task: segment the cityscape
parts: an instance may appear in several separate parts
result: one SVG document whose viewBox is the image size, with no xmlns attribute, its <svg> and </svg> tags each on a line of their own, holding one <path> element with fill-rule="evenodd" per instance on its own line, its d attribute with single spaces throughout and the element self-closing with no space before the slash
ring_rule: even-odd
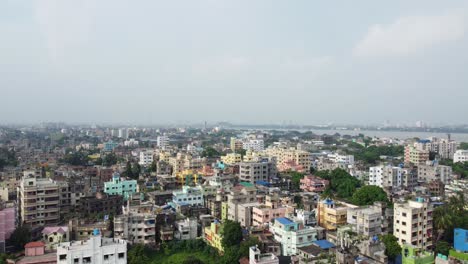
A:
<svg viewBox="0 0 468 264">
<path fill-rule="evenodd" d="M 468 96 L 468 2 L 461 0 L 326 1 L 230 0 L 193 0 L 187 1 L 129 0 L 2 0 L 0 6 L 0 264 L 468 264 L 468 123 L 466 107 Z"/>
</svg>

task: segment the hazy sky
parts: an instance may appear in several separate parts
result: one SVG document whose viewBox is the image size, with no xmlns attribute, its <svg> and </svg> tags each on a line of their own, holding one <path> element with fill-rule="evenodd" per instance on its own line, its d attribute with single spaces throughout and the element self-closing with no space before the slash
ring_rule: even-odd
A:
<svg viewBox="0 0 468 264">
<path fill-rule="evenodd" d="M 356 123 L 415 121 L 468 123 L 468 4 L 466 0 L 319 1 L 205 0 L 168 1 L 68 0 L 0 0 L 0 122 L 37 122 L 46 121 L 159 123 L 228 121 L 238 123 L 280 123 L 284 121 L 306 124 L 327 122 Z"/>
</svg>

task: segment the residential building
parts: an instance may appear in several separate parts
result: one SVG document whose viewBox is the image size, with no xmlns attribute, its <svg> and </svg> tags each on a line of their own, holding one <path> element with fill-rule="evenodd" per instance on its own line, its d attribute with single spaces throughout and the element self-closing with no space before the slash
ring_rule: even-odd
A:
<svg viewBox="0 0 468 264">
<path fill-rule="evenodd" d="M 36 242 L 30 242 L 24 245 L 24 257 L 21 257 L 15 261 L 15 264 L 53 264 L 57 263 L 57 257 L 55 252 L 47 253 L 45 251 L 45 245 L 43 242 L 39 241 L 34 241 Z"/>
<path fill-rule="evenodd" d="M 328 230 L 336 230 L 338 226 L 346 224 L 347 220 L 347 207 L 340 204 L 330 199 L 325 199 L 318 204 L 317 212 L 318 216 L 318 225 Z"/>
<path fill-rule="evenodd" d="M 170 140 L 168 136 L 162 135 L 163 136 L 158 136 L 157 139 L 157 146 L 162 149 L 165 149 L 168 145 L 169 147 L 169 144 Z"/>
<path fill-rule="evenodd" d="M 95 230 L 93 235 L 88 241 L 75 241 L 60 243 L 57 248 L 57 264 L 83 264 L 87 263 L 102 264 L 108 263 L 113 264 L 127 264 L 127 243 L 125 240 L 112 238 L 105 238 L 101 236 L 98 230 Z"/>
<path fill-rule="evenodd" d="M 405 163 L 420 164 L 422 164 L 429 160 L 429 155 L 430 151 L 429 150 L 419 149 L 413 146 L 408 145 L 406 146 L 405 147 L 405 154 L 404 159 Z"/>
<path fill-rule="evenodd" d="M 186 219 L 175 222 L 175 230 L 176 228 L 174 235 L 175 239 L 182 240 L 189 240 L 196 239 L 198 236 L 198 223 L 196 219 L 192 219 L 186 218 Z"/>
<path fill-rule="evenodd" d="M 123 139 L 127 139 L 128 137 L 128 129 L 124 128 L 122 128 L 118 130 L 118 137 Z"/>
<path fill-rule="evenodd" d="M 61 189 L 59 184 L 51 179 L 30 177 L 23 177 L 18 188 L 18 200 L 20 220 L 22 223 L 27 225 L 34 229 L 44 226 L 56 225 L 60 222 L 61 206 Z"/>
<path fill-rule="evenodd" d="M 459 162 L 463 163 L 464 162 L 468 162 L 468 150 L 457 150 L 454 154 L 453 163 Z"/>
<path fill-rule="evenodd" d="M 50 227 L 45 227 L 42 231 L 42 239 L 44 242 L 47 249 L 51 250 L 56 249 L 56 248 L 59 243 L 66 242 L 70 240 L 70 235 L 69 231 L 68 226 L 52 226 Z"/>
<path fill-rule="evenodd" d="M 235 153 L 229 153 L 224 156 L 221 157 L 221 161 L 229 165 L 238 163 L 242 161 L 242 157 L 241 154 Z"/>
<path fill-rule="evenodd" d="M 78 203 L 78 211 L 83 217 L 87 217 L 94 214 L 99 213 L 103 215 L 116 215 L 121 214 L 122 210 L 123 201 L 123 197 L 119 195 L 110 195 L 99 193 L 98 192 L 95 196 L 81 197 Z"/>
<path fill-rule="evenodd" d="M 5 253 L 6 242 L 10 237 L 16 228 L 16 207 L 12 206 L 13 207 L 4 207 L 3 204 L 0 204 L 3 208 L 0 209 L 0 253 Z"/>
<path fill-rule="evenodd" d="M 349 208 L 347 211 L 347 223 L 353 225 L 353 230 L 360 235 L 363 235 L 368 237 L 372 237 L 376 235 L 382 235 L 382 226 L 383 220 L 382 211 L 381 207 L 377 206 L 367 206 L 369 207 Z"/>
<path fill-rule="evenodd" d="M 253 203 L 257 201 L 256 190 L 255 186 L 252 183 L 243 182 L 242 183 L 232 188 L 227 195 L 227 202 L 222 203 L 222 216 L 224 215 L 228 219 L 234 221 L 239 221 L 239 206 L 243 204 L 249 204 Z M 227 211 L 224 214 L 223 211 Z"/>
<path fill-rule="evenodd" d="M 215 221 L 211 223 L 211 225 L 204 228 L 204 239 L 206 243 L 215 248 L 220 252 L 224 251 L 222 244 L 222 240 L 221 229 L 222 227 L 220 222 L 216 220 Z"/>
<path fill-rule="evenodd" d="M 460 228 L 455 228 L 454 231 L 454 249 L 457 251 L 468 253 L 468 230 Z"/>
<path fill-rule="evenodd" d="M 117 148 L 119 144 L 116 142 L 110 141 L 103 143 L 103 151 L 106 152 L 111 152 L 116 148 Z"/>
<path fill-rule="evenodd" d="M 457 149 L 457 145 L 458 145 L 456 142 L 449 139 L 445 139 L 434 137 L 432 137 L 428 139 L 423 139 L 418 141 L 413 144 L 414 147 L 419 150 L 423 150 L 436 153 L 442 159 L 453 159 L 455 153 Z"/>
<path fill-rule="evenodd" d="M 123 214 L 114 217 L 114 237 L 128 241 L 128 243 L 132 244 L 136 243 L 137 244 L 154 244 L 156 241 L 156 216 L 151 212 L 142 212 L 135 208 L 134 208 L 128 206 L 123 209 Z"/>
<path fill-rule="evenodd" d="M 446 184 L 450 182 L 452 178 L 452 167 L 450 166 L 439 165 L 437 162 L 431 161 L 429 161 L 425 163 L 427 164 L 422 164 L 418 165 L 418 179 L 419 181 L 428 182 L 436 180 L 438 180 Z"/>
<path fill-rule="evenodd" d="M 416 200 L 412 200 L 405 202 L 398 202 L 394 204 L 394 229 L 393 233 L 397 238 L 400 245 L 409 244 L 420 248 L 427 249 L 432 248 L 433 218 L 432 219 L 433 210 L 433 206 L 427 199 L 421 198 L 417 198 Z"/>
<path fill-rule="evenodd" d="M 276 166 L 276 161 L 267 159 L 262 159 L 262 160 L 250 162 L 239 162 L 239 180 L 247 182 L 254 183 L 258 181 L 264 181 L 269 182 L 271 178 L 276 177 L 277 173 Z"/>
<path fill-rule="evenodd" d="M 270 227 L 270 232 L 274 233 L 274 238 L 281 243 L 282 247 L 282 255 L 287 256 L 294 255 L 298 253 L 297 249 L 303 247 L 307 246 L 312 245 L 313 242 L 317 240 L 317 233 L 316 229 L 307 226 L 303 226 L 289 219 L 289 218 L 282 217 L 274 219 L 274 223 Z"/>
<path fill-rule="evenodd" d="M 193 170 L 187 169 L 189 170 L 184 170 L 176 174 L 176 182 L 178 186 L 190 185 L 190 186 L 199 184 L 200 182 L 201 184 L 202 176 L 202 175 L 197 172 Z"/>
<path fill-rule="evenodd" d="M 279 260 L 277 256 L 272 253 L 264 253 L 263 255 L 257 246 L 253 246 L 249 248 L 249 264 L 279 264 Z"/>
<path fill-rule="evenodd" d="M 199 186 L 192 187 L 188 186 L 184 186 L 183 185 L 182 190 L 173 191 L 173 197 L 172 202 L 176 205 L 202 206 L 204 206 L 204 201 L 203 197 L 202 188 Z"/>
<path fill-rule="evenodd" d="M 136 140 L 132 138 L 133 139 L 131 139 L 124 141 L 124 146 L 129 147 L 138 147 L 139 145 L 139 141 Z"/>
<path fill-rule="evenodd" d="M 148 166 L 152 164 L 153 163 L 154 151 L 152 150 L 147 150 L 145 151 L 141 151 L 139 157 L 139 164 L 143 166 Z"/>
<path fill-rule="evenodd" d="M 245 150 L 262 151 L 264 150 L 264 141 L 260 139 L 249 139 L 251 140 L 244 141 L 242 147 Z"/>
<path fill-rule="evenodd" d="M 114 173 L 112 179 L 112 181 L 106 182 L 104 184 L 104 191 L 106 194 L 113 195 L 118 195 L 123 196 L 124 200 L 128 200 L 131 196 L 137 192 L 137 187 L 138 185 L 136 180 L 127 180 L 123 178 L 121 178 L 119 173 Z"/>
<path fill-rule="evenodd" d="M 311 165 L 311 155 L 308 151 L 300 150 L 296 148 L 272 147 L 266 150 L 265 152 L 268 156 L 273 157 L 277 160 L 278 168 L 279 171 L 286 171 L 290 170 L 304 172 L 309 172 Z"/>
<path fill-rule="evenodd" d="M 238 139 L 234 137 L 231 137 L 230 142 L 230 147 L 233 152 L 235 152 L 239 150 L 242 150 L 243 148 L 243 144 L 242 140 Z"/>
<path fill-rule="evenodd" d="M 329 184 L 329 181 L 320 178 L 312 175 L 307 175 L 305 176 L 300 181 L 300 189 L 305 192 L 313 192 L 320 193 L 324 191 Z"/>
<path fill-rule="evenodd" d="M 434 258 L 434 254 L 431 252 L 426 251 L 423 249 L 408 244 L 404 244 L 403 246 L 402 244 L 402 264 L 434 264 L 435 262 Z"/>
<path fill-rule="evenodd" d="M 386 166 L 378 166 L 369 168 L 369 185 L 373 185 L 378 186 L 382 188 L 396 188 L 402 186 L 404 170 L 400 167 L 396 167 L 388 165 Z"/>
<path fill-rule="evenodd" d="M 269 224 L 273 219 L 278 218 L 285 217 L 289 214 L 294 212 L 294 208 L 289 206 L 282 206 L 279 201 L 279 195 L 266 195 L 265 198 L 265 204 L 259 206 L 253 207 L 253 226 L 264 226 Z"/>
<path fill-rule="evenodd" d="M 352 155 L 342 155 L 335 153 L 331 154 L 328 154 L 327 156 L 329 160 L 335 163 L 350 165 L 353 165 L 354 163 L 354 156 Z"/>
</svg>

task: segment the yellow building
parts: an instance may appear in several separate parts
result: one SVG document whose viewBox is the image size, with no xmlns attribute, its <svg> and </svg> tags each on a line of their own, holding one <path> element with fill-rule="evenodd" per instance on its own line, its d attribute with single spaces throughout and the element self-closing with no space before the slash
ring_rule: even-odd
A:
<svg viewBox="0 0 468 264">
<path fill-rule="evenodd" d="M 221 161 L 225 163 L 226 164 L 233 164 L 238 163 L 242 161 L 242 157 L 241 154 L 235 153 L 230 153 L 226 155 L 221 157 Z"/>
<path fill-rule="evenodd" d="M 219 222 L 215 220 L 215 222 L 211 223 L 211 225 L 207 227 L 205 227 L 204 232 L 204 239 L 206 243 L 215 248 L 220 252 L 222 253 L 224 250 L 221 241 L 222 241 L 221 230 L 222 226 Z"/>
<path fill-rule="evenodd" d="M 336 204 L 333 200 L 329 199 L 325 199 L 318 204 L 318 225 L 328 230 L 336 230 L 338 226 L 347 224 L 347 207 Z"/>
<path fill-rule="evenodd" d="M 202 177 L 203 176 L 192 170 L 185 170 L 176 174 L 176 183 L 181 186 L 188 185 L 196 185 L 201 181 Z"/>
<path fill-rule="evenodd" d="M 234 137 L 231 137 L 230 142 L 230 146 L 232 151 L 235 152 L 238 150 L 244 149 L 243 148 L 243 144 L 242 140 L 238 139 Z"/>
<path fill-rule="evenodd" d="M 277 160 L 278 165 L 280 165 L 285 164 L 289 162 L 293 162 L 297 165 L 301 166 L 307 171 L 311 170 L 310 169 L 311 163 L 311 155 L 309 152 L 301 150 L 297 150 L 296 148 L 287 148 L 273 147 L 275 148 L 270 148 L 266 150 L 266 154 L 270 156 L 275 157 Z"/>
<path fill-rule="evenodd" d="M 228 218 L 228 207 L 229 207 L 227 202 L 222 202 L 221 207 L 222 211 L 221 212 L 221 219 L 223 220 L 227 220 Z"/>
</svg>

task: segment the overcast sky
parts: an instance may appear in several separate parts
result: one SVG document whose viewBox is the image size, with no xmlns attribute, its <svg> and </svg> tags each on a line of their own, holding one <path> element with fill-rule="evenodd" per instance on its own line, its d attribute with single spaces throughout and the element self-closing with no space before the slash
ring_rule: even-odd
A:
<svg viewBox="0 0 468 264">
<path fill-rule="evenodd" d="M 284 121 L 305 124 L 314 124 L 327 122 L 352 123 L 415 122 L 413 121 L 468 123 L 468 3 L 463 0 L 322 1 L 202 0 L 171 1 L 65 0 L 1 0 L 0 8 L 0 122 L 40 122 L 45 121 L 158 123 L 227 121 L 237 123 L 280 123 Z"/>
</svg>

